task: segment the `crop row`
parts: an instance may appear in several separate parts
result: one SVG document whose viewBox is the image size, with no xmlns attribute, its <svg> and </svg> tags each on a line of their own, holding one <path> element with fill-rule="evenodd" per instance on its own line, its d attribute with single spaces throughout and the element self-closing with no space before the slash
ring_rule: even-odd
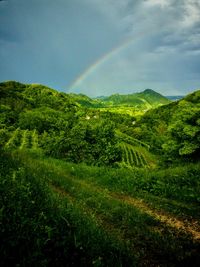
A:
<svg viewBox="0 0 200 267">
<path fill-rule="evenodd" d="M 26 130 L 22 130 L 19 128 L 17 128 L 12 134 L 10 138 L 6 144 L 5 143 L 5 148 L 8 149 L 12 149 L 16 148 L 23 149 L 27 148 L 36 149 L 38 148 L 38 135 L 36 131 L 37 130 L 32 131 Z"/>
<path fill-rule="evenodd" d="M 121 140 L 121 141 L 131 145 L 134 146 L 140 146 L 146 148 L 148 151 L 150 147 L 148 144 L 147 144 L 141 141 L 126 134 L 119 131 L 116 131 L 116 134 L 119 140 Z"/>
<path fill-rule="evenodd" d="M 147 167 L 148 165 L 148 163 L 146 159 L 144 154 L 140 151 L 140 148 L 132 146 L 126 143 L 122 143 L 121 145 L 123 158 L 122 160 L 123 164 L 124 164 L 131 167 Z"/>
</svg>

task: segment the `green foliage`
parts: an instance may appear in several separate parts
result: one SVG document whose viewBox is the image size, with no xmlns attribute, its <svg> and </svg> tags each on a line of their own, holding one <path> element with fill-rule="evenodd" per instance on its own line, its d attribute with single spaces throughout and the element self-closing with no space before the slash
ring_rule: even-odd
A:
<svg viewBox="0 0 200 267">
<path fill-rule="evenodd" d="M 136 138 L 141 140 L 151 146 L 151 151 L 155 152 L 159 154 L 162 154 L 162 146 L 165 141 L 166 143 L 167 137 L 167 131 L 172 115 L 175 113 L 177 104 L 174 102 L 167 105 L 165 105 L 158 108 L 147 111 L 141 118 L 140 120 L 136 122 L 135 127 L 133 130 L 133 134 Z"/>
<path fill-rule="evenodd" d="M 156 262 L 173 265 L 179 264 L 192 266 L 195 262 L 195 256 L 198 260 L 198 242 L 191 239 L 191 237 L 178 229 L 170 227 L 164 224 L 146 210 L 142 210 L 143 203 L 147 201 L 149 206 L 159 210 L 162 205 L 162 213 L 166 210 L 172 214 L 177 214 L 183 216 L 182 212 L 199 219 L 199 195 L 200 189 L 199 170 L 199 166 L 193 164 L 185 167 L 151 171 L 139 170 L 132 171 L 124 169 L 118 169 L 103 167 L 91 167 L 81 164 L 77 164 L 66 163 L 62 161 L 48 158 L 39 158 L 35 155 L 25 154 L 18 153 L 19 159 L 29 167 L 29 172 L 34 171 L 36 177 L 42 177 L 48 181 L 49 185 L 49 189 L 54 191 L 58 196 L 63 206 L 62 213 L 58 215 L 64 217 L 62 224 L 67 221 L 67 225 L 73 226 L 71 233 L 72 234 L 74 243 L 70 243 L 72 251 L 65 250 L 65 257 L 69 252 L 73 254 L 74 247 L 79 251 L 75 250 L 78 259 L 85 259 L 83 266 L 90 266 L 91 262 L 95 262 L 99 257 L 100 266 L 110 266 L 110 264 L 115 264 L 115 266 L 139 266 L 144 264 L 144 257 L 146 258 L 149 265 L 155 265 Z M 67 246 L 69 236 L 65 237 L 62 244 L 60 243 L 59 249 L 61 250 L 59 262 L 62 266 L 63 246 Z M 52 237 L 56 230 L 52 229 L 50 239 L 54 242 Z M 127 202 L 126 199 L 135 200 L 135 197 L 139 199 L 134 202 Z M 56 231 L 57 237 L 60 236 L 60 231 Z M 57 221 L 59 217 L 54 215 Z M 48 256 L 48 260 L 53 258 Z"/>
<path fill-rule="evenodd" d="M 2 149 L 5 145 L 10 137 L 9 134 L 8 130 L 4 129 L 0 129 L 0 148 Z"/>
<path fill-rule="evenodd" d="M 119 165 L 125 167 L 132 168 L 139 167 L 146 168 L 144 167 L 149 167 L 152 165 L 150 161 L 149 164 L 146 158 L 146 153 L 149 153 L 144 149 L 139 148 L 141 147 L 133 146 L 124 142 L 120 144 L 123 152 L 123 156 L 122 161 Z"/>
<path fill-rule="evenodd" d="M 131 195 L 136 197 L 137 192 L 143 196 L 148 193 L 165 198 L 171 199 L 187 203 L 189 202 L 198 204 L 200 200 L 199 196 L 200 194 L 200 164 L 185 164 L 185 166 L 172 167 L 172 168 L 155 169 L 153 170 L 138 168 L 133 171 L 130 169 L 124 169 L 126 168 L 119 169 L 100 167 L 91 167 L 83 165 L 73 165 L 73 167 L 63 162 L 54 162 L 55 164 L 59 164 L 62 168 L 81 179 L 87 180 L 88 182 L 92 182 L 97 185 L 104 186 L 112 191 Z M 51 164 L 53 164 L 53 160 L 52 158 Z"/>
<path fill-rule="evenodd" d="M 71 203 L 67 199 L 62 199 L 53 193 L 48 186 L 50 172 L 43 166 L 42 168 L 32 160 L 30 161 L 27 154 L 19 154 L 19 152 L 14 155 L 14 159 L 10 154 L 1 154 L 0 175 L 0 193 L 1 198 L 0 205 L 0 218 L 1 222 L 0 237 L 2 241 L 0 245 L 0 252 L 1 256 L 0 261 L 1 266 L 67 266 L 92 266 L 98 262 L 102 266 L 109 266 L 115 264 L 115 266 L 125 266 L 134 264 L 134 256 L 128 253 L 127 247 L 119 243 L 102 229 L 97 223 L 93 216 L 82 212 L 78 206 Z"/>
<path fill-rule="evenodd" d="M 101 165 L 104 164 L 109 165 L 120 161 L 121 157 L 120 146 L 116 147 L 118 142 L 125 142 L 134 146 L 142 146 L 154 153 L 164 155 L 163 159 L 167 162 L 172 162 L 173 158 L 185 158 L 199 160 L 199 129 L 200 125 L 199 118 L 199 93 L 198 91 L 188 96 L 183 100 L 169 104 L 147 112 L 139 120 L 135 117 L 127 115 L 114 113 L 109 111 L 105 112 L 94 109 L 99 105 L 112 102 L 112 105 L 121 105 L 141 101 L 148 104 L 148 108 L 158 105 L 168 103 L 168 100 L 152 90 L 148 89 L 141 93 L 133 94 L 125 96 L 115 95 L 108 98 L 104 98 L 93 100 L 86 96 L 80 95 L 60 93 L 47 87 L 40 85 L 25 85 L 14 82 L 0 83 L 0 92 L 2 97 L 0 101 L 1 105 L 1 111 L 0 122 L 1 128 L 8 129 L 8 136 L 10 133 L 9 127 L 20 128 L 26 130 L 36 130 L 39 135 L 36 142 L 42 147 L 47 155 L 63 158 L 68 161 L 79 162 L 85 162 L 89 164 Z M 139 162 L 141 157 L 141 166 L 145 165 L 145 158 L 136 151 L 134 156 L 131 152 L 129 157 L 136 157 Z M 18 147 L 21 141 L 13 137 L 17 142 L 12 144 L 12 138 L 10 141 L 10 147 Z M 116 134 L 112 134 L 113 129 L 116 129 Z M 86 109 L 81 106 L 89 107 Z"/>
<path fill-rule="evenodd" d="M 71 122 L 70 119 L 72 120 L 72 116 L 70 113 L 66 114 L 46 107 L 41 107 L 43 108 L 40 108 L 24 112 L 20 114 L 18 124 L 20 128 L 25 129 L 33 130 L 36 129 L 39 133 L 43 133 L 45 131 L 58 131 L 66 129 Z"/>
<path fill-rule="evenodd" d="M 127 143 L 134 146 L 138 146 L 145 147 L 148 151 L 150 147 L 150 146 L 144 142 L 141 141 L 137 139 L 127 135 L 128 134 L 121 133 L 120 131 L 116 131 L 116 132 L 118 139 Z"/>
<path fill-rule="evenodd" d="M 196 102 L 200 98 L 194 97 L 194 93 L 192 98 L 189 97 L 185 99 L 192 100 L 195 98 L 195 103 L 189 101 L 183 100 L 178 104 L 176 112 L 172 117 L 172 122 L 168 128 L 169 136 L 169 141 L 164 144 L 163 147 L 168 154 L 175 155 L 184 156 L 195 159 L 199 159 L 200 145 L 200 125 L 199 121 L 200 115 L 200 103 Z M 198 91 L 196 94 L 198 95 Z"/>
<path fill-rule="evenodd" d="M 8 149 L 14 149 L 20 145 L 21 135 L 20 129 L 18 127 L 12 134 L 8 141 L 5 145 L 5 148 Z"/>
<path fill-rule="evenodd" d="M 76 94 L 70 93 L 69 96 L 73 98 L 72 99 L 78 103 L 82 106 L 88 108 L 98 108 L 103 106 L 103 104 L 101 100 L 97 99 L 92 99 L 85 95 L 81 94 Z"/>
<path fill-rule="evenodd" d="M 108 97 L 103 97 L 105 98 L 101 99 L 103 104 L 106 106 L 132 106 L 137 108 L 139 107 L 142 109 L 147 109 L 161 105 L 170 103 L 170 100 L 169 100 L 160 94 L 150 89 L 147 89 L 143 92 L 139 93 L 135 93 L 127 95 L 125 95 L 115 94 Z"/>
<path fill-rule="evenodd" d="M 137 138 L 141 139 L 150 145 L 152 151 L 164 156 L 166 162 L 172 163 L 173 159 L 186 160 L 199 160 L 200 138 L 199 140 L 200 132 L 200 120 L 199 122 L 200 114 L 199 91 L 197 91 L 192 94 L 179 101 L 157 108 L 157 109 L 148 111 L 136 124 L 133 133 Z"/>
<path fill-rule="evenodd" d="M 6 265 L 22 264 L 24 265 L 28 263 L 28 259 L 30 259 L 29 264 L 34 264 L 35 257 L 40 257 L 39 250 L 41 248 L 42 242 L 44 244 L 48 237 L 45 227 L 48 223 L 46 217 L 46 209 L 50 207 L 50 204 L 46 194 L 47 190 L 44 184 L 44 180 L 39 180 L 34 177 L 33 174 L 27 172 L 24 167 L 20 166 L 16 159 L 14 160 L 7 154 L 3 154 L 1 157 L 1 168 L 0 179 L 1 187 L 1 228 L 0 235 L 3 242 L 0 247 L 1 255 L 1 264 Z"/>
<path fill-rule="evenodd" d="M 114 133 L 114 125 L 109 118 L 97 116 L 95 110 L 93 116 L 96 121 L 86 121 L 84 117 L 89 117 L 88 111 L 81 108 L 74 100 L 87 99 L 87 96 L 78 96 L 61 93 L 41 85 L 23 85 L 13 82 L 1 83 L 2 97 L 2 103 L 8 103 L 2 107 L 1 125 L 7 128 L 12 125 L 26 131 L 24 132 L 17 130 L 15 135 L 11 133 L 12 136 L 6 144 L 5 148 L 27 148 L 36 147 L 36 143 L 42 148 L 46 154 L 56 157 L 63 158 L 68 161 L 77 162 L 86 162 L 87 164 L 104 165 L 110 165 L 121 159 L 120 150 L 117 145 L 117 140 Z M 14 97 L 16 101 L 23 101 L 24 105 L 18 110 L 14 103 Z M 37 141 L 34 136 L 28 137 L 29 131 L 37 131 Z M 33 142 L 32 145 L 27 143 Z M 13 106 L 14 110 L 12 111 Z"/>
<path fill-rule="evenodd" d="M 100 165 L 110 165 L 121 159 L 120 151 L 117 144 L 117 140 L 114 133 L 114 129 L 112 124 L 109 125 L 107 122 L 102 122 L 101 124 L 97 124 L 93 126 L 89 123 L 83 123 L 81 122 L 76 124 L 73 128 L 66 132 L 62 131 L 58 134 L 53 132 L 42 137 L 41 145 L 48 155 L 56 157 L 63 158 L 68 161 L 71 161 L 77 163 L 82 162 L 86 162 L 87 164 Z"/>
<path fill-rule="evenodd" d="M 35 150 L 37 149 L 39 145 L 38 142 L 39 142 L 38 139 L 38 134 L 36 130 L 34 130 L 32 134 L 32 140 L 31 141 L 32 149 Z"/>
</svg>

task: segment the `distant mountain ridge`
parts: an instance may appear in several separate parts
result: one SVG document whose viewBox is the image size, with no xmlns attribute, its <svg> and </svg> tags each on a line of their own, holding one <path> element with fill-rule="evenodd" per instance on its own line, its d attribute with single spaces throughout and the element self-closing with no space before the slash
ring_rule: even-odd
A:
<svg viewBox="0 0 200 267">
<path fill-rule="evenodd" d="M 184 95 L 174 95 L 170 96 L 164 96 L 167 98 L 173 101 L 182 100 L 180 99 L 184 98 Z"/>
<path fill-rule="evenodd" d="M 1 93 L 5 94 L 10 93 L 13 89 L 13 93 L 15 92 L 15 88 L 19 89 L 25 92 L 31 98 L 37 98 L 37 103 L 42 103 L 42 96 L 48 95 L 52 95 L 52 103 L 55 95 L 59 96 L 61 103 L 63 99 L 70 101 L 74 104 L 75 103 L 83 107 L 90 108 L 105 108 L 120 107 L 118 106 L 125 107 L 130 107 L 145 110 L 157 107 L 162 105 L 169 104 L 171 100 L 157 92 L 151 89 L 147 89 L 142 92 L 134 93 L 125 95 L 121 94 L 114 94 L 110 96 L 105 96 L 107 97 L 102 96 L 97 98 L 91 98 L 83 94 L 76 94 L 72 93 L 68 94 L 54 90 L 43 85 L 37 84 L 24 84 L 13 81 L 6 82 L 0 83 L 0 87 L 2 87 Z M 6 90 L 6 88 L 12 88 L 12 90 Z M 41 96 L 40 94 L 41 90 L 43 92 Z M 29 88 L 35 89 L 30 91 Z"/>
<path fill-rule="evenodd" d="M 121 94 L 114 94 L 110 96 L 97 98 L 95 100 L 101 101 L 101 103 L 105 106 L 111 107 L 114 106 L 121 106 L 138 107 L 149 108 L 156 107 L 160 105 L 167 104 L 171 102 L 169 99 L 157 92 L 151 89 L 147 89 L 142 92 L 134 93 L 125 95 Z"/>
</svg>

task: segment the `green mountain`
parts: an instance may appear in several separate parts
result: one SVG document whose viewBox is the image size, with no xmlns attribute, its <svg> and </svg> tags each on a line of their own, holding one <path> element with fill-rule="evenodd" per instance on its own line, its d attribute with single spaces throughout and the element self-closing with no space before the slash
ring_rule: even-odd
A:
<svg viewBox="0 0 200 267">
<path fill-rule="evenodd" d="M 153 108 L 170 103 L 171 101 L 167 98 L 151 89 L 147 89 L 143 91 L 143 92 L 130 94 L 126 95 L 116 94 L 106 97 L 102 96 L 97 98 L 93 98 L 93 99 L 83 94 L 76 94 L 70 93 L 69 95 L 73 100 L 81 105 L 81 106 L 89 108 L 105 108 L 126 107 L 131 107 L 143 110 Z"/>
<path fill-rule="evenodd" d="M 162 105 L 170 103 L 170 100 L 160 94 L 156 92 L 151 89 L 147 89 L 143 91 L 144 92 L 130 94 L 126 95 L 114 94 L 108 97 L 101 98 L 102 103 L 106 106 L 111 106 L 109 107 L 118 106 L 123 106 L 140 108 L 144 109 L 145 108 L 150 109 L 148 108 L 156 107 L 160 105 Z"/>
<path fill-rule="evenodd" d="M 134 107 L 140 109 L 148 109 L 162 105 L 170 103 L 170 100 L 158 93 L 150 89 L 147 89 L 143 92 L 126 95 L 115 94 L 108 97 L 104 97 L 93 99 L 83 94 L 75 94 L 71 93 L 69 94 L 63 93 L 39 84 L 22 84 L 18 82 L 12 81 L 7 81 L 9 82 L 0 83 L 1 93 L 1 97 L 15 97 L 19 98 L 20 92 L 22 97 L 30 102 L 34 100 L 34 104 L 39 105 L 44 104 L 44 101 L 48 101 L 46 105 L 52 106 L 59 108 L 63 107 L 64 102 L 70 102 L 79 106 L 90 108 L 116 107 L 120 106 L 123 107 Z"/>
</svg>

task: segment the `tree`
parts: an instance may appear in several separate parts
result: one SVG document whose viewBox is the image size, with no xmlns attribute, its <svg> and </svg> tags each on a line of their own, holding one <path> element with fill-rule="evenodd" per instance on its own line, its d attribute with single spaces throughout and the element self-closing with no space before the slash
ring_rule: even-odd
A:
<svg viewBox="0 0 200 267">
<path fill-rule="evenodd" d="M 65 113 L 51 109 L 46 107 L 42 107 L 42 108 L 35 109 L 33 110 L 29 110 L 20 114 L 18 126 L 23 129 L 27 129 L 32 130 L 37 129 L 38 133 L 42 133 L 45 131 L 58 131 L 66 129 L 68 125 L 69 120 L 71 123 L 70 117 L 71 119 L 71 114 Z"/>
<path fill-rule="evenodd" d="M 163 146 L 164 150 L 169 154 L 176 156 L 180 156 L 192 158 L 194 159 L 199 158 L 200 146 L 200 103 L 194 103 L 183 100 L 179 103 L 177 111 L 174 115 L 171 123 L 168 129 L 169 137 L 168 135 L 168 140 Z"/>
</svg>

